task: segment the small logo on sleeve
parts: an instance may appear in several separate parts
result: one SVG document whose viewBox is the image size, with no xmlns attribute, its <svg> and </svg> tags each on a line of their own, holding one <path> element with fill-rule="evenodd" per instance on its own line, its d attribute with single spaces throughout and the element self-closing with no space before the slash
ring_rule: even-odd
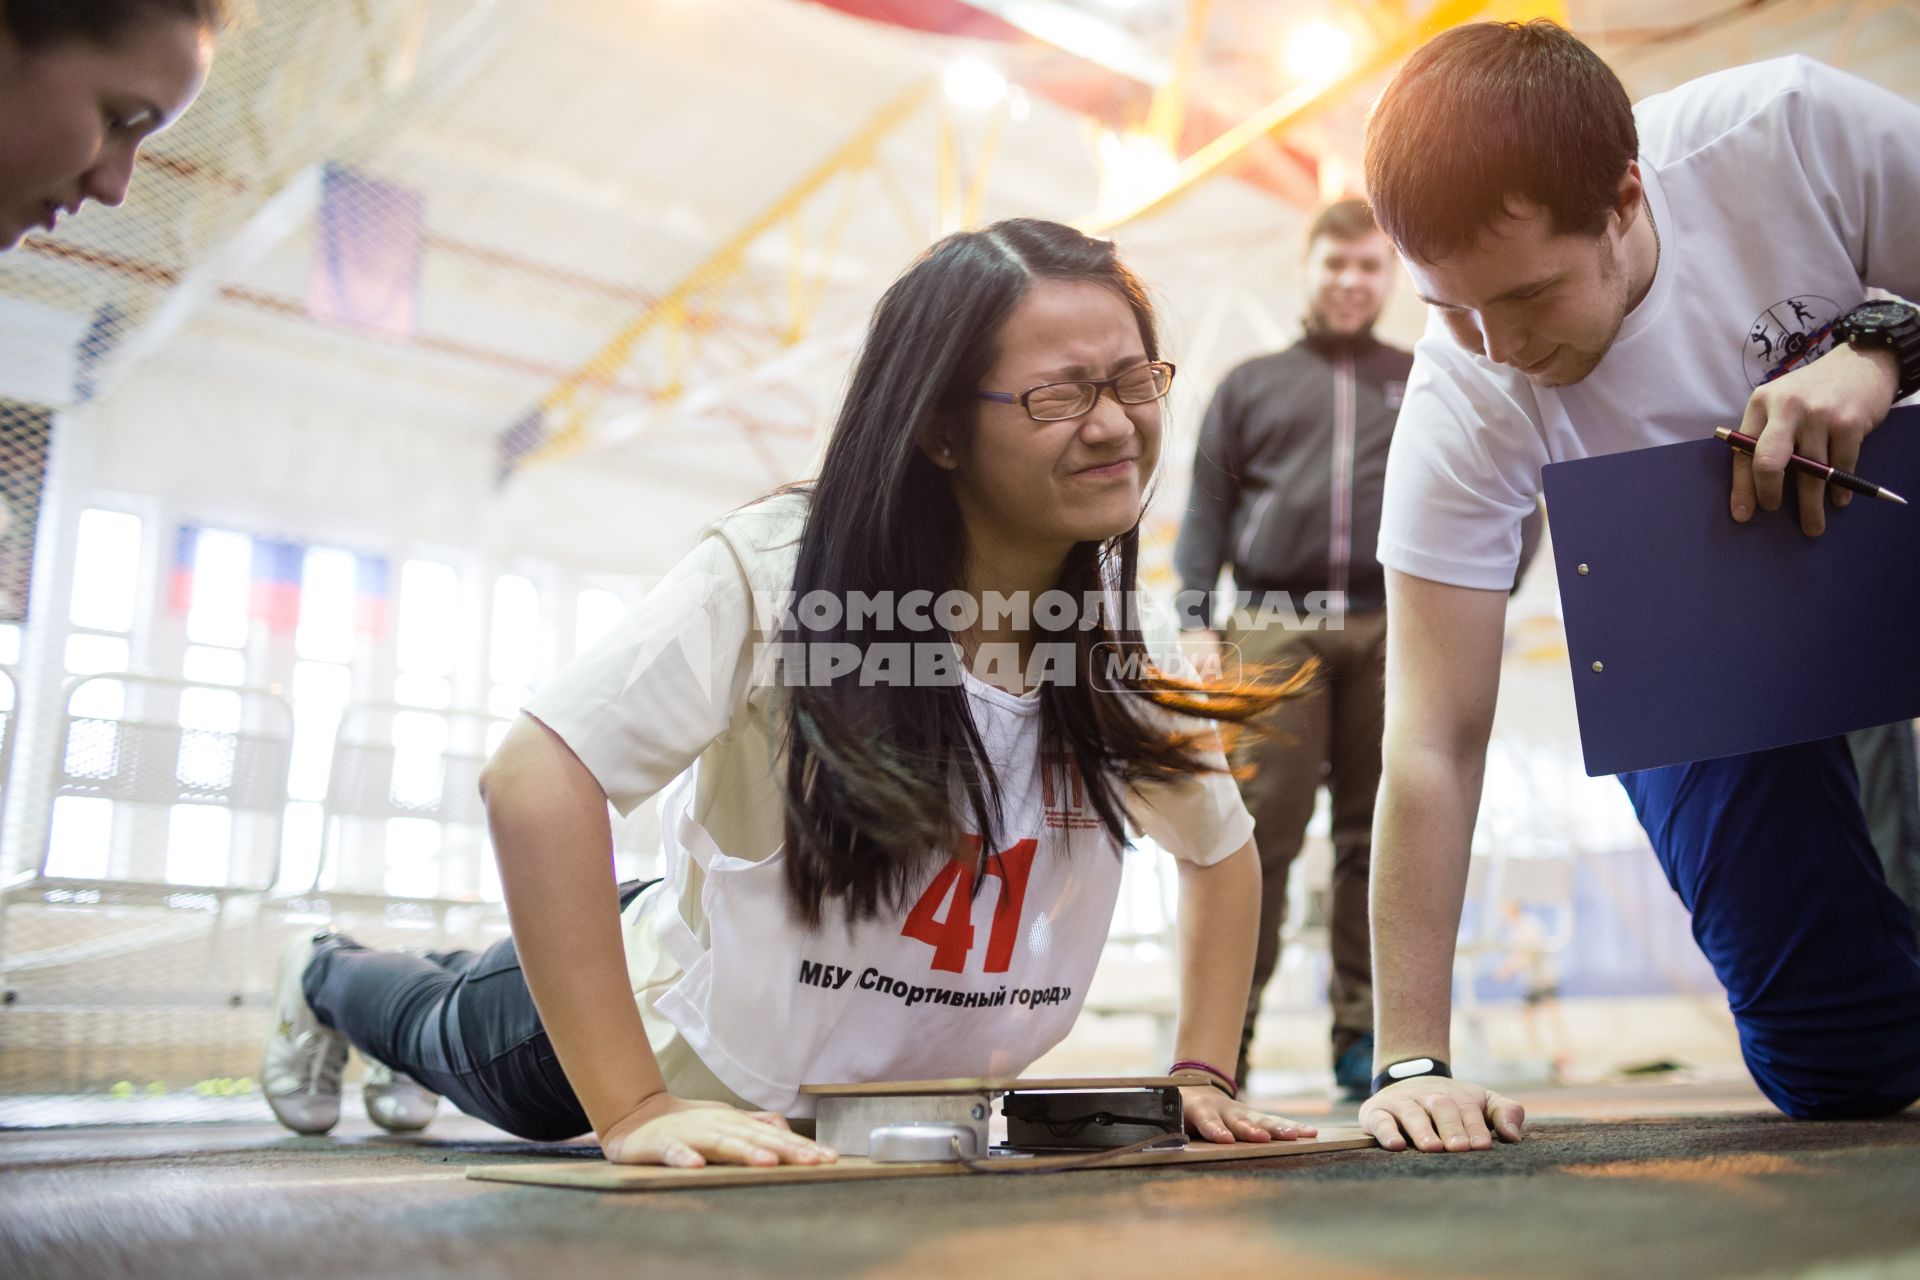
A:
<svg viewBox="0 0 1920 1280">
<path fill-rule="evenodd" d="M 1756 387 L 1812 362 L 1832 347 L 1832 327 L 1842 312 L 1841 304 L 1821 295 L 1796 295 L 1768 307 L 1749 325 L 1744 342 L 1744 363 L 1750 386 Z"/>
</svg>

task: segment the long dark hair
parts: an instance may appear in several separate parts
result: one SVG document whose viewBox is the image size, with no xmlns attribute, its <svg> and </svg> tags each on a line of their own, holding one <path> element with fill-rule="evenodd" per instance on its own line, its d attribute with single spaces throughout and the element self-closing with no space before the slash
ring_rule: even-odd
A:
<svg viewBox="0 0 1920 1280">
<path fill-rule="evenodd" d="M 215 33 L 225 27 L 231 16 L 230 0 L 0 0 L 0 24 L 22 48 L 36 52 L 70 40 L 83 39 L 103 47 L 115 44 L 140 22 L 157 18 L 186 18 Z"/>
<path fill-rule="evenodd" d="M 1117 258 L 1113 245 L 1052 222 L 1018 218 L 950 236 L 929 249 L 884 295 L 873 318 L 815 483 L 792 586 L 796 601 L 822 591 L 843 602 L 860 593 L 942 592 L 964 586 L 966 536 L 950 478 L 926 457 L 921 446 L 935 433 L 963 447 L 973 433 L 979 384 L 997 357 L 996 339 L 1004 321 L 1037 279 L 1089 281 L 1110 289 L 1131 307 L 1149 360 L 1159 356 L 1153 310 L 1139 281 Z M 793 910 L 809 926 L 819 925 L 826 902 L 838 899 L 855 921 L 899 904 L 928 863 L 944 860 L 961 847 L 953 797 L 963 796 L 979 833 L 982 858 L 994 850 L 1000 787 L 977 732 L 963 685 L 864 684 L 856 672 L 827 682 L 805 681 L 790 690 L 786 730 L 786 878 Z M 1210 686 L 1160 673 L 1148 664 L 1136 617 L 1104 610 L 1092 628 L 1072 624 L 1076 678 L 1041 683 L 1042 750 L 1072 760 L 1100 822 L 1116 841 L 1124 839 L 1123 785 L 1182 778 L 1204 769 L 1197 734 L 1180 730 L 1154 708 L 1242 723 L 1272 706 L 1295 686 Z M 1104 591 L 1109 599 L 1131 601 L 1137 576 L 1138 523 L 1110 540 L 1075 544 L 1056 584 L 1077 602 Z M 951 640 L 945 628 L 911 631 L 841 616 L 834 625 L 811 625 L 798 609 L 783 624 L 781 640 L 798 646 Z M 1121 654 L 1118 672 L 1095 684 L 1095 646 Z"/>
</svg>

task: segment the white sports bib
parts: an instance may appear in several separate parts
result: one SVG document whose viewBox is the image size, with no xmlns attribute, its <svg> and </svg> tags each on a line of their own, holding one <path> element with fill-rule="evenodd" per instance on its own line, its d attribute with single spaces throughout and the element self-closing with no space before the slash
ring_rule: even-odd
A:
<svg viewBox="0 0 1920 1280">
<path fill-rule="evenodd" d="M 931 872 L 904 908 L 849 928 L 843 911 L 831 906 L 819 930 L 804 930 L 788 913 L 783 850 L 757 862 L 726 856 L 691 814 L 697 770 L 689 770 L 661 798 L 661 826 L 670 882 L 684 885 L 688 859 L 703 871 L 707 945 L 680 919 L 673 894 L 659 895 L 660 936 L 685 974 L 656 1004 L 716 1077 L 745 1100 L 790 1117 L 813 1115 L 800 1085 L 1018 1074 L 1063 1038 L 1078 1015 L 1110 929 L 1122 862 L 1067 761 L 1039 759 L 1037 703 L 968 682 L 976 722 L 1004 789 L 1000 849 L 990 854 L 976 886 L 977 838 Z"/>
</svg>

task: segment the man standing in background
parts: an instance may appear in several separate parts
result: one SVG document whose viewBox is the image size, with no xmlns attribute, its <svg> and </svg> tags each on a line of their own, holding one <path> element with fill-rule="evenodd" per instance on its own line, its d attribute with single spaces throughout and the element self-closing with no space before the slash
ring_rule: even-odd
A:
<svg viewBox="0 0 1920 1280">
<path fill-rule="evenodd" d="M 1220 384 L 1202 426 L 1175 560 L 1182 587 L 1180 625 L 1189 635 L 1236 647 L 1238 660 L 1250 664 L 1320 662 L 1319 676 L 1305 695 L 1289 700 L 1267 725 L 1273 737 L 1248 735 L 1234 751 L 1234 764 L 1254 771 L 1240 786 L 1256 822 L 1255 836 L 1264 878 L 1259 946 L 1235 1076 L 1244 1089 L 1260 999 L 1278 961 L 1290 865 L 1299 853 L 1321 784 L 1331 791 L 1334 858 L 1328 909 L 1333 1064 L 1337 1086 L 1354 1101 L 1366 1097 L 1373 1051 L 1368 895 L 1371 826 L 1381 764 L 1385 620 L 1383 577 L 1375 553 L 1388 446 L 1413 357 L 1371 334 L 1386 299 L 1395 256 L 1361 200 L 1345 200 L 1325 208 L 1310 225 L 1305 262 L 1306 335 L 1291 348 L 1242 363 Z M 1215 618 L 1211 595 L 1224 562 L 1232 565 L 1237 607 L 1223 628 Z"/>
</svg>

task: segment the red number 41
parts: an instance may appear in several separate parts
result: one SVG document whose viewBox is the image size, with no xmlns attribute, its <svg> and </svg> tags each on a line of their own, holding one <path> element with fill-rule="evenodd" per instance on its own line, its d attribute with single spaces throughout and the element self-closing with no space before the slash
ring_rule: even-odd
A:
<svg viewBox="0 0 1920 1280">
<path fill-rule="evenodd" d="M 961 973 L 973 946 L 972 906 L 974 893 L 974 866 L 978 858 L 979 838 L 968 836 L 962 850 L 937 873 L 908 915 L 900 934 L 933 946 L 931 969 Z M 992 973 L 1008 972 L 1023 912 L 1025 892 L 1038 844 L 1031 837 L 986 858 L 981 874 L 999 878 L 1004 886 L 996 903 L 983 972 Z"/>
</svg>

